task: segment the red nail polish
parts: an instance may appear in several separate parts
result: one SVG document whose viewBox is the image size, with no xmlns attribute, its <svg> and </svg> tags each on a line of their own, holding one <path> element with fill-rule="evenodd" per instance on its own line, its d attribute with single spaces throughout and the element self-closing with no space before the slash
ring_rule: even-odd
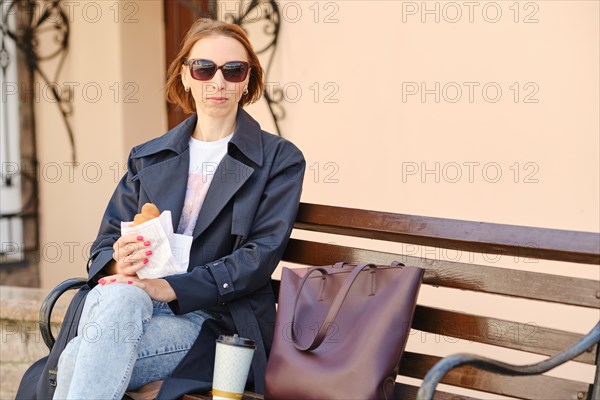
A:
<svg viewBox="0 0 600 400">
<path fill-rule="evenodd" d="M 143 243 L 145 246 L 150 246 L 150 242 L 148 241 L 147 241 Z"/>
<path fill-rule="evenodd" d="M 148 259 L 144 259 L 143 262 L 143 264 L 147 264 L 148 263 Z"/>
<path fill-rule="evenodd" d="M 112 283 L 116 282 L 116 279 L 111 279 L 110 282 Z"/>
<path fill-rule="evenodd" d="M 149 256 L 152 255 L 152 251 L 151 250 L 147 250 L 149 251 L 146 251 L 145 255 Z"/>
<path fill-rule="evenodd" d="M 133 284 L 133 281 L 127 281 L 127 284 Z"/>
<path fill-rule="evenodd" d="M 107 282 L 103 279 L 100 279 L 98 282 L 99 284 L 103 285 Z"/>
<path fill-rule="evenodd" d="M 140 241 L 144 240 L 143 239 L 143 237 L 141 236 L 137 236 L 137 240 Z"/>
</svg>

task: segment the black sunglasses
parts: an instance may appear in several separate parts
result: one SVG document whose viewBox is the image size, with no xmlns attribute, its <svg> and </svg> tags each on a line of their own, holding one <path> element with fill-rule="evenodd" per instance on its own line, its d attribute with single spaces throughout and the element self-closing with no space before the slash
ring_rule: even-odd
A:
<svg viewBox="0 0 600 400">
<path fill-rule="evenodd" d="M 183 61 L 183 65 L 189 66 L 191 78 L 201 81 L 206 81 L 212 79 L 218 70 L 221 70 L 225 80 L 234 83 L 238 83 L 244 81 L 248 75 L 249 67 L 249 63 L 241 61 L 231 61 L 219 66 L 218 66 L 212 61 L 204 59 L 191 59 Z"/>
</svg>

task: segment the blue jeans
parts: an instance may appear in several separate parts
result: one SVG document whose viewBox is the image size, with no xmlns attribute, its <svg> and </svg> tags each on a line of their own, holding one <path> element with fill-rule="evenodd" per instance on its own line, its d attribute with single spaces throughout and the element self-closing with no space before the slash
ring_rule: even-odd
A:
<svg viewBox="0 0 600 400">
<path fill-rule="evenodd" d="M 150 382 L 166 378 L 175 368 L 192 346 L 198 335 L 203 322 L 211 316 L 201 311 L 193 312 L 179 316 L 174 315 L 166 303 L 154 301 L 141 289 L 135 286 L 122 283 L 115 283 L 104 286 L 98 285 L 91 290 L 86 299 L 78 329 L 78 336 L 68 343 L 60 357 L 58 367 L 57 386 L 53 399 L 121 399 L 126 390 L 135 390 Z"/>
</svg>

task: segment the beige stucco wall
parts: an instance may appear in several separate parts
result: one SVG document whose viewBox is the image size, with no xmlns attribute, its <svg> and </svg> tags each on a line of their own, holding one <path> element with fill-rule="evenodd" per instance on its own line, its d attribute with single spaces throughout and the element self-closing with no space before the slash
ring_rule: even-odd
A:
<svg viewBox="0 0 600 400">
<path fill-rule="evenodd" d="M 283 17 L 279 42 L 267 86 L 283 88 L 286 117 L 280 122 L 284 135 L 303 149 L 308 162 L 303 201 L 415 214 L 576 230 L 599 231 L 599 82 L 597 1 L 535 2 L 520 5 L 517 23 L 515 7 L 505 2 L 481 2 L 469 7 L 453 2 L 428 2 L 427 10 L 439 10 L 439 22 L 417 2 L 372 1 L 310 2 L 279 2 Z M 42 263 L 44 287 L 78 271 L 81 260 L 64 259 L 72 240 L 83 244 L 93 240 L 102 212 L 131 146 L 164 132 L 166 119 L 163 101 L 164 51 L 162 7 L 161 1 L 122 2 L 118 15 L 113 3 L 93 2 L 94 7 L 70 7 L 72 38 L 62 82 L 75 82 L 73 128 L 76 136 L 79 166 L 72 169 L 67 138 L 54 104 L 42 98 L 37 107 L 41 164 L 42 242 L 50 251 L 54 242 L 61 244 L 61 263 Z M 247 108 L 269 130 L 274 130 L 264 101 Z M 220 7 L 220 18 L 236 9 L 232 3 Z M 251 36 L 255 43 L 262 43 L 261 35 L 251 28 Z M 496 10 L 502 12 L 498 22 L 493 22 Z M 452 24 L 458 9 L 463 16 Z M 56 258 L 49 252 L 42 261 Z"/>
<path fill-rule="evenodd" d="M 283 134 L 303 150 L 308 164 L 302 201 L 430 216 L 598 232 L 600 228 L 599 42 L 598 1 L 472 2 L 356 1 L 308 2 L 281 1 L 282 28 L 268 86 L 285 88 Z M 81 83 L 75 94 L 73 122 L 80 166 L 72 172 L 64 165 L 60 181 L 41 180 L 42 283 L 46 289 L 69 276 L 82 275 L 85 258 L 81 250 L 94 239 L 103 210 L 116 183 L 115 166 L 122 168 L 130 147 L 164 132 L 166 117 L 161 88 L 164 69 L 162 1 L 153 0 L 120 3 L 124 7 L 116 23 L 113 2 L 99 2 L 103 15 L 96 23 L 88 22 L 75 8 L 70 53 L 62 80 Z M 423 288 L 423 301 L 447 298 L 447 307 L 500 317 L 585 333 L 598 311 L 576 312 L 567 307 L 530 308 L 516 300 L 474 299 L 466 293 Z M 40 162 L 48 168 L 71 161 L 67 139 L 53 104 L 38 103 Z M 599 279 L 599 268 L 512 259 L 495 261 L 494 265 Z M 269 131 L 274 129 L 263 101 L 247 108 Z M 81 88 L 87 83 L 97 83 L 104 93 L 96 103 L 83 98 Z M 441 338 L 413 339 L 408 345 L 426 351 Z M 414 254 L 443 259 L 443 254 L 420 249 Z M 564 367 L 560 376 L 579 376 L 582 370 Z M 221 6 L 220 19 L 236 8 L 233 2 Z M 350 240 L 346 243 L 389 249 L 385 245 Z M 460 344 L 450 343 L 447 352 L 460 351 Z M 260 41 L 256 26 L 250 30 L 253 41 Z M 391 250 L 400 253 L 408 249 L 399 244 Z"/>
<path fill-rule="evenodd" d="M 519 3 L 519 22 L 515 22 L 515 2 L 475 2 L 469 7 L 460 2 L 358 1 L 314 2 L 291 1 L 280 3 L 284 16 L 279 44 L 271 78 L 272 86 L 287 87 L 286 117 L 281 124 L 286 135 L 304 149 L 311 169 L 305 187 L 305 200 L 415 214 L 556 228 L 599 231 L 599 63 L 598 1 L 548 1 Z M 423 8 L 439 11 L 439 23 L 435 14 L 423 14 Z M 458 22 L 451 23 L 458 9 L 463 13 Z M 328 173 L 339 182 L 327 184 Z M 498 22 L 494 21 L 495 11 L 502 12 Z M 296 99 L 297 87 L 303 94 Z M 336 164 L 327 170 L 326 163 Z"/>
<path fill-rule="evenodd" d="M 166 110 L 162 88 L 165 71 L 164 48 L 163 5 L 160 1 L 126 2 L 102 2 L 72 2 L 66 10 L 71 20 L 71 39 L 68 57 L 61 78 L 61 82 L 74 82 L 74 94 L 72 124 L 76 139 L 79 165 L 73 167 L 67 137 L 53 103 L 42 101 L 38 104 L 38 124 L 41 202 L 41 252 L 40 259 L 42 286 L 48 288 L 70 276 L 84 276 L 84 268 L 91 243 L 95 238 L 101 217 L 112 192 L 125 170 L 126 157 L 131 147 L 166 131 Z"/>
</svg>

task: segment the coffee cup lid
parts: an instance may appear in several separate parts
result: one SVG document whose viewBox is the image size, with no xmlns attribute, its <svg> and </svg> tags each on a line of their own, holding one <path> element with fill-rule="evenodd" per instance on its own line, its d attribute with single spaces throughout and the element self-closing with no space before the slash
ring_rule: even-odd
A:
<svg viewBox="0 0 600 400">
<path fill-rule="evenodd" d="M 241 337 L 236 334 L 232 335 L 234 336 L 220 335 L 217 342 L 224 344 L 237 346 L 241 346 L 255 349 L 256 347 L 255 343 L 253 340 Z"/>
</svg>

